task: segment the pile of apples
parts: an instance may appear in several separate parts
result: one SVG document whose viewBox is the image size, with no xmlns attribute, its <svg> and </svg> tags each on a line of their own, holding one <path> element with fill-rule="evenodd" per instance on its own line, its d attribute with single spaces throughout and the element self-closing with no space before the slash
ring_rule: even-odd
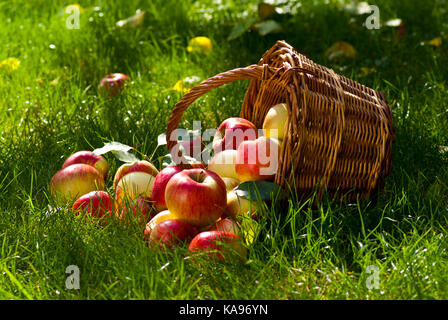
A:
<svg viewBox="0 0 448 320">
<path fill-rule="evenodd" d="M 258 219 L 262 206 L 262 201 L 251 200 L 238 196 L 234 190 L 242 181 L 271 180 L 276 173 L 260 174 L 262 168 L 271 165 L 257 158 L 253 161 L 248 161 L 248 152 L 270 144 L 281 146 L 288 114 L 285 104 L 278 104 L 270 109 L 264 121 L 262 135 L 258 134 L 255 125 L 246 119 L 238 118 L 228 118 L 219 126 L 213 141 L 214 154 L 207 165 L 202 162 L 193 163 L 191 169 L 184 169 L 180 166 L 176 165 L 166 167 L 160 171 L 149 161 L 140 160 L 120 166 L 114 176 L 111 194 L 106 191 L 105 182 L 109 173 L 109 165 L 105 158 L 90 151 L 79 151 L 68 157 L 50 182 L 50 190 L 53 197 L 59 202 L 70 203 L 75 215 L 86 214 L 103 224 L 114 218 L 124 223 L 131 220 L 142 225 L 144 239 L 151 247 L 172 248 L 178 245 L 187 244 L 191 252 L 203 252 L 208 256 L 222 260 L 235 255 L 244 260 L 247 254 L 247 250 L 243 240 L 240 220 L 242 216 Z M 245 133 L 241 142 L 233 134 L 236 130 Z M 276 137 L 270 137 L 275 129 Z M 278 157 L 270 161 L 278 162 Z"/>
</svg>

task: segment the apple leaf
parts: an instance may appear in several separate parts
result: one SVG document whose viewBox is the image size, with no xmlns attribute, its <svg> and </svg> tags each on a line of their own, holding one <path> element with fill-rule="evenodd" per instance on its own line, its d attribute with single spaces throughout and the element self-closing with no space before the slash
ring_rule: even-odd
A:
<svg viewBox="0 0 448 320">
<path fill-rule="evenodd" d="M 168 144 L 166 142 L 166 135 L 167 134 L 163 133 L 159 135 L 157 139 L 158 143 L 157 147 L 158 146 L 164 145 Z"/>
<path fill-rule="evenodd" d="M 257 181 L 248 181 L 240 183 L 233 191 L 239 196 L 249 200 L 270 200 L 273 198 L 283 199 L 287 196 L 284 190 L 277 184 L 273 182 L 262 180 Z"/>
<path fill-rule="evenodd" d="M 132 162 L 140 160 L 132 153 L 130 151 L 134 149 L 133 147 L 117 142 L 110 142 L 105 144 L 103 147 L 93 150 L 93 154 L 97 155 L 101 155 L 106 153 L 108 152 L 112 152 L 117 159 L 124 162 Z"/>
<path fill-rule="evenodd" d="M 267 20 L 258 23 L 253 26 L 258 32 L 261 36 L 264 36 L 271 33 L 275 33 L 282 32 L 282 26 L 277 22 L 273 20 Z"/>
<path fill-rule="evenodd" d="M 124 162 L 132 162 L 139 161 L 139 160 L 133 153 L 121 151 L 119 150 L 112 150 L 112 152 L 117 159 Z"/>
</svg>

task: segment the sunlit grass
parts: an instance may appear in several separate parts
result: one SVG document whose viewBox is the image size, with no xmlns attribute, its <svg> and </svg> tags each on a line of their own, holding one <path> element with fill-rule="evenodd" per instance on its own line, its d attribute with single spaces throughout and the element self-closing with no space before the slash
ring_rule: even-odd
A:
<svg viewBox="0 0 448 320">
<path fill-rule="evenodd" d="M 256 16 L 257 1 L 234 2 L 159 1 L 82 1 L 80 29 L 66 29 L 63 9 L 70 3 L 59 1 L 13 1 L 0 3 L 0 61 L 13 57 L 19 62 L 14 69 L 0 68 L 0 286 L 0 297 L 4 299 L 367 299 L 446 299 L 448 290 L 447 269 L 447 226 L 448 182 L 447 155 L 439 146 L 448 146 L 447 37 L 447 11 L 439 2 L 377 1 L 383 20 L 400 18 L 407 23 L 406 37 L 398 39 L 394 28 L 384 26 L 371 32 L 361 25 L 366 16 L 355 16 L 343 10 L 339 1 L 303 2 L 295 15 L 282 17 L 283 33 L 263 36 L 250 30 L 235 40 L 227 40 L 234 23 Z M 397 133 L 392 171 L 376 205 L 366 203 L 352 204 L 327 200 L 314 208 L 309 201 L 292 197 L 286 204 L 275 203 L 266 207 L 265 214 L 259 223 L 261 230 L 251 246 L 246 264 L 193 261 L 186 247 L 170 252 L 149 249 L 142 239 L 142 229 L 137 226 L 124 227 L 117 220 L 103 227 L 90 223 L 84 223 L 66 207 L 56 208 L 49 194 L 49 181 L 68 155 L 78 150 L 99 148 L 107 141 L 120 141 L 150 156 L 157 145 L 157 136 L 165 131 L 169 114 L 183 94 L 172 89 L 178 81 L 192 76 L 204 79 L 227 70 L 255 63 L 279 39 L 285 40 L 315 61 L 368 86 L 385 92 L 392 109 Z M 225 118 L 238 115 L 248 82 L 239 81 L 210 92 L 196 101 L 183 116 L 182 127 L 191 128 L 193 120 L 202 120 L 203 129 L 215 127 Z M 96 90 L 100 79 L 109 71 L 129 74 L 131 81 L 122 97 L 108 100 Z M 358 52 L 355 60 L 329 61 L 324 52 L 336 41 L 348 41 Z M 119 30 L 114 23 L 135 14 L 137 9 L 147 11 L 143 28 Z M 207 35 L 213 45 L 213 51 L 207 54 L 187 51 L 190 38 Z M 81 279 L 79 291 L 66 289 L 66 268 L 70 265 L 79 266 Z M 379 272 L 379 289 L 368 289 L 372 274 L 368 266 L 375 266 Z M 122 163 L 106 153 L 112 174 Z M 421 43 L 442 35 L 442 44 L 438 47 Z M 164 155 L 167 151 L 159 147 L 155 157 Z M 113 173 L 106 183 L 111 187 Z"/>
</svg>

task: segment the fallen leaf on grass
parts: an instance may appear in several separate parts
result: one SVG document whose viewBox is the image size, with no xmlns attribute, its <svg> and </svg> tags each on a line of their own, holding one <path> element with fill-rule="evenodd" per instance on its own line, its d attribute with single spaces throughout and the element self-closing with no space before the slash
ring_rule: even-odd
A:
<svg viewBox="0 0 448 320">
<path fill-rule="evenodd" d="M 283 29 L 281 25 L 277 22 L 273 20 L 267 20 L 258 23 L 253 26 L 254 29 L 258 31 L 258 33 L 262 36 L 273 33 L 277 33 L 282 32 Z"/>
<path fill-rule="evenodd" d="M 274 5 L 267 3 L 263 2 L 259 2 L 258 5 L 258 15 L 260 20 L 263 20 L 273 15 L 276 11 L 276 9 Z"/>
<path fill-rule="evenodd" d="M 199 36 L 191 39 L 187 47 L 187 51 L 190 52 L 196 52 L 205 54 L 209 53 L 213 51 L 213 45 L 211 41 L 208 37 L 203 36 Z"/>
<path fill-rule="evenodd" d="M 350 44 L 347 42 L 342 41 L 334 43 L 329 49 L 328 48 L 325 54 L 329 60 L 336 60 L 340 58 L 347 58 L 351 59 L 355 58 L 357 53 L 354 47 Z"/>
<path fill-rule="evenodd" d="M 144 17 L 146 12 L 139 9 L 136 11 L 136 15 L 133 16 L 123 20 L 117 21 L 116 25 L 121 28 L 126 28 L 133 29 L 139 27 L 143 25 Z"/>
<path fill-rule="evenodd" d="M 442 37 L 437 37 L 433 39 L 428 41 L 425 41 L 424 44 L 429 45 L 436 47 L 439 47 L 442 43 Z"/>
<path fill-rule="evenodd" d="M 196 76 L 191 76 L 193 77 L 188 77 L 182 80 L 178 80 L 174 86 L 170 88 L 169 89 L 169 90 L 173 90 L 178 92 L 185 93 L 189 91 L 192 87 L 199 83 L 201 79 L 200 78 Z"/>
<path fill-rule="evenodd" d="M 17 58 L 11 57 L 5 59 L 0 62 L 0 69 L 6 68 L 9 71 L 7 72 L 11 72 L 18 69 L 20 65 L 20 61 Z"/>
</svg>

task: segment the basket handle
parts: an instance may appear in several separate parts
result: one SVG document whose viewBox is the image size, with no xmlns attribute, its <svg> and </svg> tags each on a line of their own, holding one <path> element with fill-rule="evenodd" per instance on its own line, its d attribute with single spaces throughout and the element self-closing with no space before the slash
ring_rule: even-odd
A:
<svg viewBox="0 0 448 320">
<path fill-rule="evenodd" d="M 183 114 L 192 103 L 202 95 L 216 88 L 236 80 L 244 79 L 265 80 L 269 79 L 276 74 L 282 73 L 282 71 L 297 71 L 312 74 L 310 71 L 303 68 L 293 67 L 295 68 L 285 68 L 285 66 L 278 68 L 271 67 L 267 64 L 259 65 L 254 64 L 243 68 L 238 68 L 218 74 L 206 80 L 194 87 L 182 97 L 180 101 L 175 105 L 168 120 L 166 136 L 168 150 L 170 153 L 172 149 L 177 143 L 177 141 L 171 141 L 170 137 L 173 131 L 177 129 Z M 181 166 L 185 168 L 192 168 L 183 158 Z"/>
</svg>

